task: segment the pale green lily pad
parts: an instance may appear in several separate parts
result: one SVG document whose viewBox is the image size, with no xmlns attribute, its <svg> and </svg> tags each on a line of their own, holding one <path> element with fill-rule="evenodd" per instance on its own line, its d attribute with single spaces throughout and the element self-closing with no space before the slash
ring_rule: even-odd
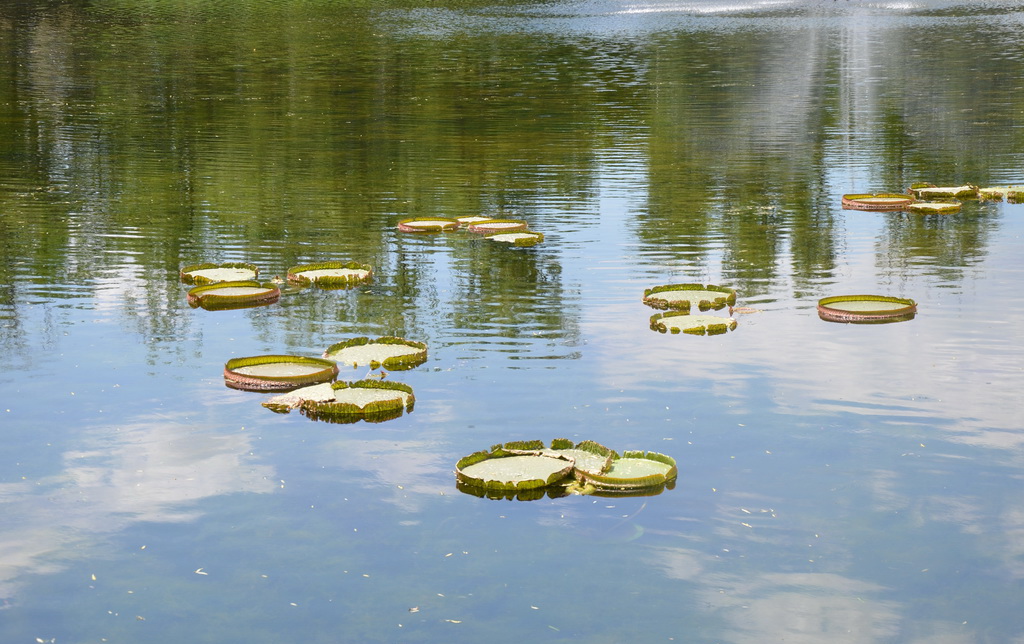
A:
<svg viewBox="0 0 1024 644">
<path fill-rule="evenodd" d="M 324 288 L 350 288 L 367 282 L 372 279 L 373 272 L 371 266 L 355 262 L 347 262 L 333 261 L 295 266 L 288 269 L 288 280 L 293 283 L 301 285 L 313 285 Z"/>
<path fill-rule="evenodd" d="M 735 329 L 737 325 L 736 320 L 713 315 L 698 314 L 694 315 L 679 311 L 671 311 L 664 313 L 656 314 L 650 318 L 650 329 L 664 333 L 669 332 L 673 334 L 683 333 L 693 335 L 719 335 Z"/>
<path fill-rule="evenodd" d="M 242 281 L 218 282 L 196 286 L 189 290 L 186 297 L 189 305 L 194 308 L 199 307 L 209 310 L 220 310 L 246 308 L 266 305 L 276 302 L 280 297 L 281 291 L 275 284 L 269 283 L 262 284 L 256 281 Z"/>
<path fill-rule="evenodd" d="M 399 221 L 397 225 L 398 229 L 404 232 L 427 233 L 434 233 L 455 230 L 461 225 L 459 221 L 455 219 L 439 217 L 427 217 L 425 218 L 408 218 Z"/>
<path fill-rule="evenodd" d="M 317 397 L 303 400 L 298 405 L 301 414 L 313 419 L 337 423 L 352 423 L 362 419 L 368 422 L 380 422 L 398 417 L 413 410 L 415 398 L 411 387 L 403 383 L 368 379 L 353 382 L 339 381 L 332 383 L 333 398 L 324 399 L 324 392 L 318 390 L 313 392 Z"/>
<path fill-rule="evenodd" d="M 961 202 L 957 201 L 918 201 L 906 206 L 908 211 L 920 214 L 951 214 L 959 212 L 962 206 Z"/>
<path fill-rule="evenodd" d="M 978 196 L 978 187 L 973 185 L 967 184 L 959 186 L 938 186 L 926 184 L 924 185 L 915 185 L 910 187 L 909 191 L 919 200 L 933 200 L 975 198 Z"/>
<path fill-rule="evenodd" d="M 285 391 L 312 384 L 326 382 L 334 379 L 338 372 L 338 367 L 334 362 L 318 358 L 286 355 L 263 355 L 237 358 L 226 361 L 224 369 L 225 384 L 231 388 L 255 391 Z"/>
<path fill-rule="evenodd" d="M 979 198 L 989 200 L 1001 200 L 1005 199 L 1011 203 L 1019 203 L 1024 202 L 1024 184 L 1017 186 L 1006 186 L 982 188 L 978 190 L 978 194 Z"/>
<path fill-rule="evenodd" d="M 660 309 L 669 309 L 688 313 L 694 305 L 702 311 L 712 309 L 721 309 L 736 302 L 736 291 L 730 288 L 713 285 L 691 284 L 670 284 L 649 288 L 644 291 L 643 302 L 649 306 Z"/>
<path fill-rule="evenodd" d="M 507 450 L 496 445 L 490 452 L 477 452 L 459 460 L 456 466 L 456 475 L 458 480 L 467 485 L 488 490 L 534 489 L 546 487 L 567 479 L 573 470 L 573 460 L 564 456 L 544 454 L 540 451 Z"/>
<path fill-rule="evenodd" d="M 492 234 L 525 231 L 528 227 L 527 221 L 512 219 L 487 219 L 483 221 L 468 224 L 468 230 L 474 233 L 487 235 Z"/>
<path fill-rule="evenodd" d="M 334 360 L 340 364 L 356 367 L 364 364 L 372 369 L 383 367 L 390 370 L 406 370 L 422 364 L 427 358 L 427 346 L 423 343 L 403 339 L 391 336 L 385 336 L 372 340 L 367 337 L 358 337 L 331 345 L 324 353 L 322 357 Z"/>
<path fill-rule="evenodd" d="M 246 263 L 233 262 L 220 264 L 206 263 L 188 266 L 181 268 L 179 275 L 182 282 L 189 284 L 195 284 L 199 285 L 219 282 L 255 280 L 258 276 L 260 270 L 254 265 Z"/>
<path fill-rule="evenodd" d="M 485 238 L 492 241 L 509 244 L 519 247 L 526 247 L 533 246 L 543 241 L 544 237 L 543 233 L 525 230 L 519 231 L 486 235 Z"/>
<path fill-rule="evenodd" d="M 914 318 L 917 309 L 916 302 L 912 299 L 878 295 L 843 295 L 823 298 L 819 300 L 817 308 L 820 317 L 825 320 L 835 322 L 862 322 L 867 323 L 905 321 Z"/>
<path fill-rule="evenodd" d="M 621 458 L 614 459 L 606 472 L 599 474 L 583 473 L 582 480 L 595 486 L 598 490 L 611 491 L 625 491 L 660 486 L 676 478 L 678 473 L 675 460 L 669 456 L 655 452 L 625 451 Z"/>
<path fill-rule="evenodd" d="M 481 215 L 471 215 L 469 216 L 462 216 L 455 218 L 459 223 L 466 226 L 484 221 L 488 221 L 495 218 Z"/>
<path fill-rule="evenodd" d="M 617 457 L 614 451 L 594 441 L 583 441 L 575 445 L 569 439 L 554 439 L 550 448 L 541 451 L 546 454 L 567 456 L 574 460 L 574 473 L 581 472 L 598 474 L 605 471 L 610 465 L 612 459 Z"/>
</svg>

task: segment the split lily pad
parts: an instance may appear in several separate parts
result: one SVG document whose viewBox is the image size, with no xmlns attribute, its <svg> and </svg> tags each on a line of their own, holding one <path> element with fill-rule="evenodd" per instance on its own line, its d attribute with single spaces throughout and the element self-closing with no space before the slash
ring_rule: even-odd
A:
<svg viewBox="0 0 1024 644">
<path fill-rule="evenodd" d="M 187 292 L 187 301 L 192 308 L 201 307 L 208 310 L 220 310 L 246 308 L 266 305 L 277 301 L 281 294 L 279 287 L 271 283 L 261 283 L 254 280 L 240 281 L 217 282 L 194 287 Z"/>
<path fill-rule="evenodd" d="M 427 358 L 427 344 L 390 336 L 384 336 L 373 340 L 367 337 L 357 337 L 331 345 L 325 350 L 323 357 L 345 365 L 358 366 L 367 365 L 372 369 L 383 368 L 394 371 L 411 369 L 425 362 Z"/>
<path fill-rule="evenodd" d="M 207 284 L 219 282 L 256 280 L 259 273 L 259 268 L 252 264 L 236 262 L 219 264 L 205 263 L 182 267 L 179 274 L 181 281 L 187 284 Z"/>
<path fill-rule="evenodd" d="M 519 247 L 529 247 L 543 242 L 545 236 L 541 233 L 527 230 L 522 230 L 518 231 L 499 233 L 487 235 L 485 238 L 492 241 L 509 244 Z"/>
<path fill-rule="evenodd" d="M 322 390 L 313 391 L 317 395 L 299 402 L 298 407 L 301 413 L 311 419 L 337 423 L 352 423 L 362 420 L 369 422 L 381 422 L 393 419 L 413 410 L 415 399 L 412 388 L 404 383 L 369 379 L 352 382 L 338 381 L 331 384 L 332 396 L 327 398 Z"/>
<path fill-rule="evenodd" d="M 671 457 L 656 452 L 632 451 L 625 451 L 621 458 L 613 459 L 609 469 L 601 474 L 583 473 L 581 479 L 599 490 L 609 492 L 629 492 L 634 490 L 661 486 L 675 479 L 678 473 L 675 460 Z"/>
<path fill-rule="evenodd" d="M 351 288 L 371 280 L 373 273 L 371 266 L 352 261 L 348 262 L 333 261 L 295 266 L 288 269 L 288 281 L 300 285 L 313 285 L 324 288 Z"/>
<path fill-rule="evenodd" d="M 528 226 L 527 222 L 521 220 L 511 219 L 486 219 L 486 220 L 469 224 L 467 229 L 471 232 L 486 235 L 489 234 L 504 233 L 527 230 Z"/>
<path fill-rule="evenodd" d="M 400 231 L 406 232 L 429 233 L 435 233 L 449 231 L 457 229 L 460 225 L 459 221 L 455 219 L 438 217 L 430 217 L 426 218 L 409 218 L 399 221 L 397 226 Z"/>
<path fill-rule="evenodd" d="M 509 449 L 496 445 L 491 451 L 476 452 L 459 460 L 456 465 L 456 474 L 457 480 L 468 486 L 486 490 L 524 490 L 544 488 L 563 482 L 570 477 L 573 470 L 574 462 L 572 458 L 557 454 L 546 454 L 539 450 L 529 450 Z"/>
<path fill-rule="evenodd" d="M 664 333 L 669 332 L 673 334 L 683 333 L 693 335 L 719 335 L 735 329 L 737 325 L 736 320 L 713 315 L 695 314 L 690 314 L 680 311 L 671 311 L 663 313 L 656 314 L 650 318 L 650 329 Z"/>
<path fill-rule="evenodd" d="M 978 194 L 979 198 L 987 200 L 1001 200 L 1005 199 L 1010 203 L 1024 203 L 1024 186 L 1004 186 L 996 187 L 982 188 L 978 190 Z"/>
<path fill-rule="evenodd" d="M 916 313 L 916 301 L 909 299 L 878 295 L 843 295 L 823 298 L 819 300 L 817 308 L 820 317 L 825 320 L 837 322 L 873 323 L 902 321 L 912 319 Z"/>
<path fill-rule="evenodd" d="M 712 309 L 716 310 L 735 303 L 736 299 L 736 291 L 730 288 L 712 285 L 690 284 L 670 284 L 650 288 L 645 290 L 643 300 L 645 304 L 654 308 L 675 310 L 685 312 L 689 312 L 694 305 L 701 311 Z"/>
<path fill-rule="evenodd" d="M 583 474 L 599 474 L 606 471 L 610 466 L 613 459 L 619 457 L 614 451 L 596 442 L 587 440 L 574 445 L 570 439 L 556 439 L 552 441 L 551 448 L 541 451 L 546 454 L 571 457 L 574 461 L 574 473 L 578 479 Z"/>
<path fill-rule="evenodd" d="M 338 372 L 338 366 L 332 361 L 311 357 L 284 355 L 265 355 L 230 359 L 225 365 L 224 372 L 225 384 L 233 388 L 254 391 L 286 391 L 304 386 L 333 380 Z"/>
<path fill-rule="evenodd" d="M 960 201 L 917 201 L 907 206 L 906 210 L 919 214 L 950 214 L 960 212 L 962 205 Z"/>
<path fill-rule="evenodd" d="M 842 196 L 842 208 L 866 211 L 885 211 L 902 210 L 915 200 L 911 196 L 892 193 L 881 193 L 877 194 L 847 194 Z"/>
<path fill-rule="evenodd" d="M 970 198 L 976 198 L 978 195 L 978 187 L 973 185 L 951 186 L 937 186 L 929 184 L 914 184 L 907 191 L 920 200 L 946 200 Z"/>
</svg>

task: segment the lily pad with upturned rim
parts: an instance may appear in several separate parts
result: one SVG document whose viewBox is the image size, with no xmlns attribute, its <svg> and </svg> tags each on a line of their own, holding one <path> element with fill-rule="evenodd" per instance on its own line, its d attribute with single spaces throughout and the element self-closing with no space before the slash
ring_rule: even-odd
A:
<svg viewBox="0 0 1024 644">
<path fill-rule="evenodd" d="M 680 311 L 668 311 L 668 312 L 656 314 L 650 318 L 650 329 L 663 333 L 669 332 L 673 334 L 683 333 L 691 335 L 719 335 L 735 329 L 738 323 L 732 318 L 725 318 L 713 315 L 691 314 Z"/>
<path fill-rule="evenodd" d="M 243 281 L 255 280 L 259 274 L 259 268 L 252 264 L 240 262 L 229 262 L 220 264 L 210 263 L 204 263 L 182 267 L 179 273 L 179 277 L 183 283 L 200 285 L 220 282 Z"/>
<path fill-rule="evenodd" d="M 398 221 L 397 229 L 403 232 L 424 233 L 437 233 L 455 230 L 461 225 L 459 221 L 455 219 L 440 217 L 426 217 L 422 218 L 409 218 Z"/>
<path fill-rule="evenodd" d="M 646 451 L 625 451 L 620 458 L 612 460 L 610 468 L 602 474 L 584 473 L 582 478 L 584 482 L 594 485 L 598 490 L 628 492 L 639 489 L 661 486 L 676 478 L 678 474 L 676 462 L 672 457 L 656 452 Z"/>
<path fill-rule="evenodd" d="M 232 388 L 253 391 L 286 391 L 300 387 L 333 380 L 338 372 L 337 364 L 332 361 L 311 357 L 287 355 L 264 355 L 235 358 L 227 361 L 224 368 L 225 384 Z"/>
<path fill-rule="evenodd" d="M 897 321 L 907 320 L 913 318 L 917 311 L 916 302 L 912 299 L 878 295 L 843 295 L 823 298 L 819 300 L 817 308 L 820 317 L 824 320 L 838 322 L 864 322 Z"/>
<path fill-rule="evenodd" d="M 959 212 L 963 206 L 960 201 L 917 201 L 907 206 L 906 210 L 918 214 L 951 214 Z"/>
<path fill-rule="evenodd" d="M 514 219 L 499 219 L 495 218 L 477 222 L 469 223 L 467 227 L 470 232 L 487 235 L 491 234 L 517 232 L 526 230 L 529 227 L 526 221 Z"/>
<path fill-rule="evenodd" d="M 369 422 L 380 422 L 393 419 L 413 410 L 415 402 L 415 397 L 410 386 L 400 382 L 366 379 L 353 382 L 339 381 L 332 383 L 333 398 L 325 400 L 320 395 L 318 399 L 303 400 L 298 406 L 300 413 L 312 419 L 336 423 L 352 423 L 362 420 Z"/>
<path fill-rule="evenodd" d="M 270 283 L 261 283 L 254 280 L 241 281 L 218 282 L 196 286 L 189 290 L 187 294 L 187 302 L 192 308 L 201 307 L 208 310 L 221 310 L 256 307 L 274 303 L 280 298 L 281 292 L 277 285 Z"/>
<path fill-rule="evenodd" d="M 694 304 L 702 311 L 713 309 L 717 310 L 734 304 L 736 300 L 736 291 L 730 288 L 713 285 L 691 284 L 668 284 L 645 289 L 643 299 L 644 303 L 654 308 L 675 310 L 689 313 Z"/>
<path fill-rule="evenodd" d="M 477 223 L 494 219 L 495 218 L 483 215 L 468 215 L 455 218 L 463 226 L 467 226 Z"/>
<path fill-rule="evenodd" d="M 866 211 L 889 211 L 906 209 L 904 208 L 915 200 L 907 195 L 892 193 L 880 193 L 876 194 L 845 194 L 842 198 L 842 208 Z"/>
<path fill-rule="evenodd" d="M 373 340 L 368 337 L 358 337 L 336 343 L 327 348 L 323 354 L 323 358 L 334 360 L 340 364 L 353 366 L 367 365 L 372 369 L 383 368 L 395 371 L 412 369 L 427 360 L 427 344 L 390 336 L 383 336 Z"/>
<path fill-rule="evenodd" d="M 973 185 L 967 184 L 959 186 L 939 186 L 928 184 L 916 184 L 908 188 L 908 193 L 913 195 L 917 200 L 947 200 L 971 198 L 976 198 L 978 195 L 978 187 Z"/>
<path fill-rule="evenodd" d="M 331 261 L 294 266 L 288 269 L 287 277 L 289 282 L 305 286 L 310 285 L 325 288 L 351 288 L 370 281 L 373 275 L 372 266 L 353 261 L 346 262 L 336 261 Z"/>
<path fill-rule="evenodd" d="M 574 462 L 574 475 L 579 479 L 583 473 L 599 474 L 609 469 L 612 459 L 619 457 L 614 451 L 599 443 L 589 440 L 585 440 L 575 444 L 569 439 L 554 439 L 550 448 L 541 451 L 546 454 L 559 455 L 571 457 Z"/>
<path fill-rule="evenodd" d="M 512 245 L 518 247 L 531 247 L 544 241 L 544 234 L 539 232 L 524 230 L 519 231 L 498 233 L 487 235 L 484 238 L 493 241 Z"/>
<path fill-rule="evenodd" d="M 512 450 L 497 446 L 490 451 L 477 452 L 459 460 L 456 465 L 456 478 L 463 484 L 483 490 L 525 490 L 543 488 L 551 486 L 570 478 L 574 463 L 572 458 L 556 454 L 546 454 L 539 450 Z"/>
</svg>

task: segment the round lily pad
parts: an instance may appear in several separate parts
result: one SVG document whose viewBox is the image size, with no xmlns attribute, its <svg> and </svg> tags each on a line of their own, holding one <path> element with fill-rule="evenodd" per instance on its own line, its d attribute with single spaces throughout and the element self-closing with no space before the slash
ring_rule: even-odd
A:
<svg viewBox="0 0 1024 644">
<path fill-rule="evenodd" d="M 381 422 L 395 418 L 413 410 L 415 398 L 411 387 L 403 383 L 370 379 L 352 382 L 338 381 L 331 384 L 333 397 L 324 399 L 322 391 L 317 390 L 318 397 L 302 400 L 298 405 L 300 413 L 312 419 L 338 423 L 353 423 L 359 420 L 370 422 Z"/>
<path fill-rule="evenodd" d="M 519 231 L 498 233 L 486 235 L 486 239 L 497 242 L 509 244 L 519 247 L 528 247 L 543 242 L 545 236 L 541 233 L 527 230 L 521 230 Z"/>
<path fill-rule="evenodd" d="M 461 216 L 456 218 L 459 223 L 464 226 L 468 226 L 473 224 L 494 219 L 495 218 L 487 216 L 481 215 L 470 215 L 468 216 Z"/>
<path fill-rule="evenodd" d="M 399 230 L 404 232 L 433 233 L 449 231 L 457 229 L 460 225 L 459 221 L 455 219 L 439 217 L 429 217 L 427 218 L 409 218 L 399 221 L 397 226 Z"/>
<path fill-rule="evenodd" d="M 881 193 L 877 194 L 847 194 L 842 196 L 842 208 L 866 211 L 883 211 L 902 210 L 915 200 L 911 196 L 892 193 Z"/>
<path fill-rule="evenodd" d="M 383 368 L 394 371 L 411 369 L 425 362 L 427 358 L 427 346 L 423 343 L 390 336 L 383 336 L 373 340 L 367 337 L 358 337 L 333 344 L 325 350 L 323 357 L 345 365 L 358 366 L 367 365 L 372 369 Z"/>
<path fill-rule="evenodd" d="M 978 190 L 978 194 L 979 198 L 987 200 L 1001 200 L 1005 199 L 1011 203 L 1017 203 L 1024 202 L 1024 185 L 1020 186 L 1006 186 L 982 188 Z"/>
<path fill-rule="evenodd" d="M 721 309 L 736 302 L 736 291 L 730 288 L 712 285 L 690 284 L 670 284 L 650 288 L 645 290 L 643 298 L 644 303 L 654 308 L 661 309 L 668 309 L 689 312 L 694 304 L 701 311 L 712 309 Z"/>
<path fill-rule="evenodd" d="M 819 300 L 817 308 L 820 317 L 825 320 L 837 322 L 886 322 L 907 320 L 913 318 L 916 313 L 916 303 L 911 299 L 877 295 L 842 295 L 823 298 Z"/>
<path fill-rule="evenodd" d="M 525 230 L 529 227 L 526 221 L 511 219 L 498 219 L 496 218 L 468 224 L 468 230 L 473 233 L 484 234 L 506 233 Z"/>
<path fill-rule="evenodd" d="M 978 195 L 978 187 L 973 185 L 949 186 L 937 186 L 929 184 L 914 184 L 907 191 L 919 200 L 944 200 L 971 198 L 976 198 Z"/>
<path fill-rule="evenodd" d="M 540 451 L 510 450 L 498 446 L 489 452 L 478 452 L 460 459 L 456 466 L 456 478 L 466 485 L 487 490 L 519 490 L 543 488 L 565 480 L 569 477 L 573 469 L 573 460 L 565 456 L 554 454 L 545 454 Z"/>
<path fill-rule="evenodd" d="M 274 283 L 261 283 L 254 280 L 238 281 L 218 282 L 196 286 L 189 290 L 187 294 L 187 301 L 192 308 L 201 307 L 208 310 L 218 310 L 246 308 L 270 304 L 277 301 L 281 294 L 280 289 Z"/>
<path fill-rule="evenodd" d="M 301 285 L 313 285 L 324 288 L 351 288 L 371 280 L 373 273 L 371 266 L 352 261 L 346 262 L 332 261 L 295 266 L 290 268 L 287 275 L 289 282 Z"/>
<path fill-rule="evenodd" d="M 338 367 L 333 361 L 303 356 L 279 355 L 264 355 L 230 359 L 225 365 L 224 372 L 225 384 L 232 388 L 255 391 L 285 391 L 312 384 L 333 380 L 338 372 Z"/>
<path fill-rule="evenodd" d="M 621 458 L 613 459 L 610 467 L 604 472 L 598 474 L 583 472 L 582 480 L 595 486 L 598 490 L 627 492 L 633 490 L 661 486 L 677 477 L 676 461 L 671 457 L 656 452 L 632 451 L 625 451 Z"/>
<path fill-rule="evenodd" d="M 663 313 L 656 314 L 650 318 L 650 329 L 664 333 L 669 332 L 673 334 L 683 333 L 693 335 L 714 335 L 723 334 L 736 328 L 737 324 L 736 320 L 713 315 L 697 314 L 690 314 L 680 311 L 671 311 Z"/>
<path fill-rule="evenodd" d="M 950 214 L 960 212 L 962 205 L 960 201 L 917 201 L 908 205 L 906 209 L 911 212 L 919 214 Z"/>
<path fill-rule="evenodd" d="M 222 264 L 206 263 L 182 267 L 179 273 L 181 281 L 187 284 L 207 284 L 219 282 L 256 280 L 259 273 L 259 268 L 252 264 L 237 262 L 231 262 Z"/>
</svg>

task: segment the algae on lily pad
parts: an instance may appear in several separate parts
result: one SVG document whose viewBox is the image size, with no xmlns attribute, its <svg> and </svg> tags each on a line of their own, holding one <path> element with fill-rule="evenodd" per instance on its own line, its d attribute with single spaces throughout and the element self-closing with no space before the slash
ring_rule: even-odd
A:
<svg viewBox="0 0 1024 644">
<path fill-rule="evenodd" d="M 605 472 L 597 474 L 582 472 L 582 480 L 601 491 L 628 492 L 639 489 L 660 486 L 676 478 L 678 473 L 675 460 L 671 457 L 660 453 L 648 451 L 625 451 L 620 458 L 612 459 L 610 467 Z"/>
<path fill-rule="evenodd" d="M 962 206 L 961 202 L 957 201 L 916 201 L 905 208 L 910 212 L 921 214 L 951 214 L 959 212 Z"/>
<path fill-rule="evenodd" d="M 1024 185 L 1018 186 L 1008 186 L 981 188 L 978 191 L 979 198 L 986 200 L 1005 200 L 1010 203 L 1020 203 L 1024 202 Z"/>
<path fill-rule="evenodd" d="M 397 226 L 400 231 L 404 232 L 427 233 L 435 233 L 455 230 L 461 225 L 459 221 L 455 219 L 440 217 L 426 217 L 424 218 L 408 218 L 399 221 Z"/>
<path fill-rule="evenodd" d="M 930 184 L 914 184 L 907 191 L 919 200 L 946 200 L 970 198 L 976 198 L 978 195 L 978 187 L 973 185 L 968 184 L 959 186 L 937 186 Z"/>
<path fill-rule="evenodd" d="M 305 286 L 311 284 L 323 288 L 351 288 L 371 280 L 373 273 L 371 266 L 352 261 L 346 262 L 332 261 L 295 266 L 288 269 L 287 277 L 290 282 Z"/>
<path fill-rule="evenodd" d="M 519 230 L 517 231 L 489 234 L 484 238 L 493 241 L 508 244 L 518 247 L 529 247 L 543 242 L 544 238 L 543 233 L 526 230 Z"/>
<path fill-rule="evenodd" d="M 235 358 L 227 361 L 224 368 L 225 385 L 233 388 L 254 391 L 286 391 L 307 385 L 333 380 L 338 372 L 338 366 L 332 361 L 310 357 L 286 355 L 264 355 Z"/>
<path fill-rule="evenodd" d="M 482 221 L 470 223 L 468 225 L 468 230 L 473 233 L 484 234 L 506 233 L 525 230 L 529 227 L 526 221 L 513 219 L 487 219 Z"/>
<path fill-rule="evenodd" d="M 836 322 L 873 323 L 902 321 L 912 319 L 916 313 L 916 302 L 911 299 L 877 295 L 842 295 L 823 298 L 819 300 L 817 308 L 820 317 L 824 320 Z"/>
<path fill-rule="evenodd" d="M 180 268 L 179 277 L 183 283 L 200 285 L 221 282 L 255 280 L 259 274 L 259 268 L 252 264 L 239 262 L 230 262 L 221 264 L 207 263 L 187 266 Z"/>
<path fill-rule="evenodd" d="M 192 308 L 201 307 L 208 310 L 221 310 L 256 307 L 274 303 L 280 298 L 281 291 L 274 283 L 261 283 L 254 280 L 242 281 L 217 282 L 195 286 L 187 292 L 187 302 Z"/>
<path fill-rule="evenodd" d="M 300 401 L 298 405 L 300 413 L 312 419 L 336 423 L 352 423 L 362 420 L 369 422 L 380 422 L 393 419 L 413 410 L 415 402 L 412 387 L 403 383 L 370 379 L 365 379 L 353 382 L 339 381 L 332 383 L 332 397 L 325 399 L 322 390 L 315 391 L 316 397 Z"/>
<path fill-rule="evenodd" d="M 904 209 L 915 200 L 908 195 L 891 193 L 881 193 L 877 194 L 845 194 L 842 198 L 842 208 L 866 211 L 888 211 Z"/>
<path fill-rule="evenodd" d="M 736 319 L 706 314 L 690 314 L 680 311 L 671 311 L 663 313 L 656 314 L 650 318 L 650 329 L 663 333 L 669 332 L 673 334 L 683 333 L 693 335 L 719 335 L 735 329 L 737 325 Z"/>
<path fill-rule="evenodd" d="M 735 303 L 736 299 L 736 291 L 730 288 L 712 285 L 692 284 L 668 284 L 645 289 L 643 299 L 644 303 L 654 308 L 689 312 L 694 305 L 701 311 L 712 309 L 716 310 Z"/>
<path fill-rule="evenodd" d="M 427 358 L 427 348 L 426 344 L 391 336 L 383 336 L 373 340 L 367 337 L 358 337 L 336 343 L 327 348 L 323 354 L 324 358 L 334 360 L 340 364 L 354 366 L 367 365 L 372 369 L 383 368 L 394 371 L 411 369 L 425 362 Z"/>
</svg>

